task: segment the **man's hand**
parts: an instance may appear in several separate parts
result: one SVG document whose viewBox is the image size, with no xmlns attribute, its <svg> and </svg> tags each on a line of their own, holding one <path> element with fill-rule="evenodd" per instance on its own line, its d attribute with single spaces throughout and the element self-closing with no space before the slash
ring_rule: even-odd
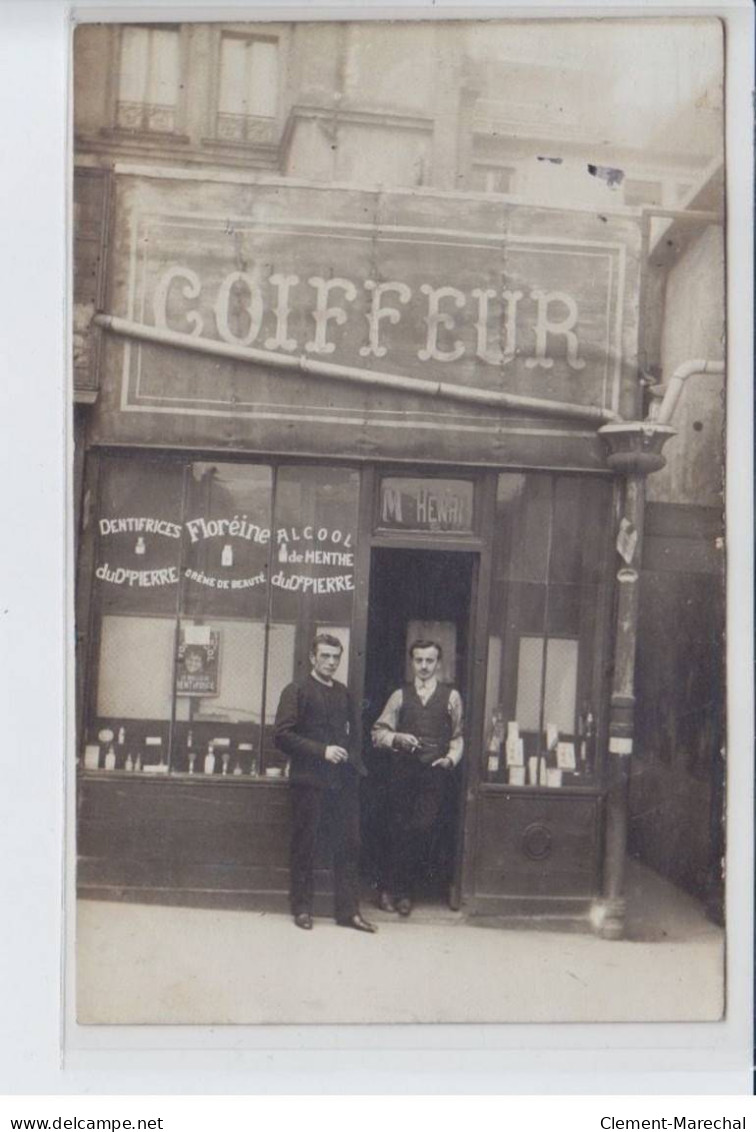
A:
<svg viewBox="0 0 756 1132">
<path fill-rule="evenodd" d="M 413 751 L 421 745 L 419 739 L 410 733 L 400 733 L 398 732 L 394 734 L 392 745 L 395 749 L 406 751 Z"/>
<path fill-rule="evenodd" d="M 448 756 L 445 756 L 441 758 L 434 761 L 431 765 L 432 768 L 439 767 L 444 769 L 448 769 L 452 768 L 454 764 L 452 759 Z"/>
<path fill-rule="evenodd" d="M 347 750 L 340 746 L 334 745 L 328 745 L 325 750 L 325 759 L 333 764 L 337 764 L 348 761 L 349 756 Z"/>
</svg>

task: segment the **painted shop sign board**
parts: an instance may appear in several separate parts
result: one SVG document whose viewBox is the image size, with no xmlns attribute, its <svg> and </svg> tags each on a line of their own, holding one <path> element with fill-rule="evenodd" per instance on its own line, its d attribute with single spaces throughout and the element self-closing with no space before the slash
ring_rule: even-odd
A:
<svg viewBox="0 0 756 1132">
<path fill-rule="evenodd" d="M 168 334 L 169 344 L 109 336 L 106 394 L 98 414 L 102 438 L 120 439 L 155 430 L 156 435 L 265 444 L 296 432 L 295 449 L 320 452 L 327 427 L 337 428 L 346 452 L 390 454 L 411 445 L 438 449 L 439 438 L 464 451 L 489 447 L 513 428 L 513 413 L 422 395 L 400 382 L 409 379 L 633 414 L 635 410 L 639 224 L 637 218 L 532 208 L 442 194 L 367 192 L 276 183 L 240 184 L 119 174 L 116 179 L 115 242 L 108 313 L 138 327 Z M 539 418 L 528 431 L 541 435 L 594 437 L 594 422 L 560 421 L 558 413 Z M 211 343 L 231 351 L 260 351 L 264 358 L 218 356 L 191 348 Z M 364 375 L 358 383 L 329 377 L 328 366 L 347 367 Z M 371 373 L 399 378 L 395 388 L 370 383 Z M 147 413 L 153 424 L 134 422 Z"/>
<path fill-rule="evenodd" d="M 379 527 L 388 530 L 470 533 L 473 528 L 473 512 L 474 486 L 472 481 L 444 479 L 428 479 L 413 477 L 384 477 L 381 482 Z"/>
</svg>

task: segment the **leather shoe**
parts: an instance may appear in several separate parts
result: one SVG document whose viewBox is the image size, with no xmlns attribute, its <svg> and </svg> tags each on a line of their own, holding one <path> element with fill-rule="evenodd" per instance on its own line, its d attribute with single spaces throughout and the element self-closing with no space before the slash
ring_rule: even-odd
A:
<svg viewBox="0 0 756 1132">
<path fill-rule="evenodd" d="M 390 893 L 386 891 L 382 891 L 379 896 L 378 902 L 378 906 L 381 911 L 388 913 L 396 913 L 397 910 L 392 897 Z"/>
<path fill-rule="evenodd" d="M 374 933 L 378 930 L 376 926 L 365 919 L 358 913 L 346 920 L 338 920 L 337 923 L 340 926 L 351 928 L 358 931 L 370 933 Z"/>
<path fill-rule="evenodd" d="M 294 916 L 294 922 L 297 927 L 307 931 L 312 930 L 313 926 L 313 921 L 311 915 L 308 913 L 300 913 Z"/>
<path fill-rule="evenodd" d="M 396 911 L 403 917 L 408 917 L 412 910 L 412 901 L 408 898 L 401 898 L 396 901 Z"/>
</svg>

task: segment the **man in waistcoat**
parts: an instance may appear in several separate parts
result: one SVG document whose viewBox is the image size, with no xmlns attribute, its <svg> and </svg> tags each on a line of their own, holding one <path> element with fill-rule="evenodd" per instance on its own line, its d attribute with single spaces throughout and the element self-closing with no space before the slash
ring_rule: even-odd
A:
<svg viewBox="0 0 756 1132">
<path fill-rule="evenodd" d="M 290 908 L 297 927 L 311 931 L 315 856 L 322 837 L 328 839 L 333 861 L 336 923 L 363 932 L 373 932 L 377 929 L 359 914 L 359 777 L 367 773 L 362 758 L 360 742 L 361 728 L 357 725 L 353 703 L 347 688 L 333 678 L 342 656 L 342 645 L 336 637 L 321 633 L 313 639 L 310 655 L 311 673 L 305 681 L 289 684 L 282 692 L 275 721 L 274 736 L 275 746 L 290 759 L 291 831 L 290 876 Z"/>
<path fill-rule="evenodd" d="M 447 775 L 459 762 L 463 753 L 462 719 L 463 709 L 460 693 L 450 685 L 441 683 L 437 678 L 443 650 L 437 641 L 417 640 L 409 648 L 414 680 L 393 692 L 372 729 L 372 740 L 376 747 L 389 748 L 391 761 L 389 789 L 389 882 L 378 898 L 382 910 L 408 916 L 411 911 L 424 850 L 442 813 Z"/>
</svg>

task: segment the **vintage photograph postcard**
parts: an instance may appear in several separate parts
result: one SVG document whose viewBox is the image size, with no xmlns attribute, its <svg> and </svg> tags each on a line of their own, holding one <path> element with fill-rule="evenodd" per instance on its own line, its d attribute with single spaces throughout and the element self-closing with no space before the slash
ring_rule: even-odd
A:
<svg viewBox="0 0 756 1132">
<path fill-rule="evenodd" d="M 76 1020 L 82 1024 L 717 1022 L 725 1013 L 724 851 L 726 824 L 724 433 L 725 350 L 724 33 L 717 18 L 91 23 L 73 29 L 73 351 L 76 614 Z"/>
</svg>

